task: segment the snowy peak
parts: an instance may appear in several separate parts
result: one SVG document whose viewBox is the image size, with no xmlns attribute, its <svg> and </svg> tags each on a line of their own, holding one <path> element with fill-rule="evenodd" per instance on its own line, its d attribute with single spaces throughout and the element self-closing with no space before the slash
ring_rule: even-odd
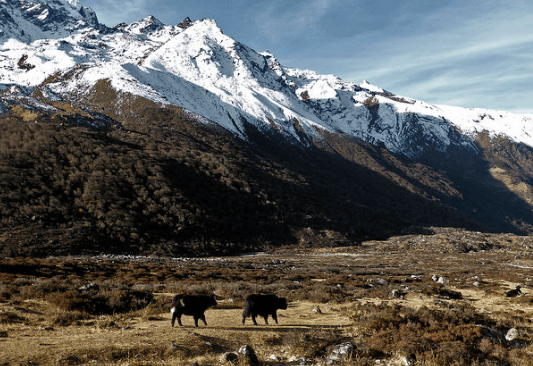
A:
<svg viewBox="0 0 533 366">
<path fill-rule="evenodd" d="M 131 23 L 131 24 L 123 29 L 131 33 L 141 34 L 145 34 L 152 33 L 163 30 L 166 27 L 163 23 L 153 16 L 151 15 L 138 22 Z"/>
<path fill-rule="evenodd" d="M 416 159 L 430 150 L 445 152 L 458 146 L 475 152 L 475 136 L 486 131 L 492 136 L 504 135 L 533 147 L 533 117 L 486 110 L 474 110 L 432 105 L 406 97 L 401 97 L 364 81 L 359 85 L 333 76 L 284 66 L 269 52 L 259 53 L 224 34 L 215 21 L 210 19 L 192 21 L 187 17 L 178 25 L 168 26 L 152 16 L 130 24 L 120 24 L 111 29 L 99 25 L 95 14 L 76 0 L 0 0 L 0 90 L 16 85 L 33 88 L 46 87 L 48 95 L 68 100 L 79 98 L 100 80 L 107 80 L 116 90 L 144 97 L 160 103 L 180 106 L 220 125 L 246 140 L 245 123 L 251 124 L 263 131 L 274 131 L 293 141 L 306 145 L 322 138 L 323 132 L 346 134 Z M 51 82 L 58 73 L 62 82 Z"/>
<path fill-rule="evenodd" d="M 143 65 L 150 68 L 169 72 L 173 74 L 198 83 L 209 80 L 216 81 L 219 74 L 232 75 L 234 69 L 232 65 L 235 54 L 235 42 L 230 38 L 224 35 L 215 22 L 210 19 L 196 22 L 157 49 L 146 58 Z M 206 83 L 205 87 L 210 86 Z"/>
<path fill-rule="evenodd" d="M 364 81 L 359 85 L 363 88 L 376 93 L 385 94 L 393 94 L 389 92 L 388 92 L 383 89 L 378 87 L 371 84 L 366 80 L 362 80 Z"/>
<path fill-rule="evenodd" d="M 61 38 L 67 36 L 77 29 L 88 26 L 95 27 L 99 26 L 98 20 L 95 12 L 91 9 L 83 6 L 76 0 L 1 0 L 2 7 L 0 10 L 0 42 L 13 38 L 23 42 L 30 43 L 38 39 L 53 38 Z"/>
<path fill-rule="evenodd" d="M 192 25 L 192 22 L 190 18 L 188 17 L 186 17 L 183 21 L 178 24 L 179 27 L 185 29 Z"/>
</svg>

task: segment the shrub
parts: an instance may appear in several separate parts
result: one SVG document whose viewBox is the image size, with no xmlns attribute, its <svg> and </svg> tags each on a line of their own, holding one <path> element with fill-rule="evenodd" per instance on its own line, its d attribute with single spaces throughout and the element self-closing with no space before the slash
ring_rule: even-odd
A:
<svg viewBox="0 0 533 366">
<path fill-rule="evenodd" d="M 362 337 L 363 341 L 357 348 L 358 357 L 362 358 L 379 357 L 392 357 L 399 352 L 405 357 L 413 358 L 426 365 L 464 365 L 481 364 L 487 360 L 506 363 L 506 356 L 498 351 L 501 340 L 496 340 L 494 344 L 485 337 L 483 329 L 493 329 L 495 322 L 486 316 L 478 313 L 470 305 L 458 304 L 452 304 L 448 307 L 443 309 L 437 309 L 426 307 L 415 309 L 383 303 L 381 304 L 361 304 L 354 306 L 349 313 Z"/>
<path fill-rule="evenodd" d="M 26 318 L 23 317 L 15 313 L 11 312 L 7 311 L 9 312 L 0 312 L 0 324 L 26 323 Z"/>
<path fill-rule="evenodd" d="M 6 301 L 10 299 L 16 292 L 16 290 L 14 286 L 2 285 L 0 285 L 0 301 Z"/>
<path fill-rule="evenodd" d="M 67 311 L 81 312 L 85 314 L 94 315 L 121 313 L 143 309 L 153 301 L 153 294 L 148 292 L 133 290 L 125 286 L 122 287 L 112 287 L 86 291 L 82 291 L 74 289 L 62 292 L 51 293 L 46 296 L 47 301 L 56 305 L 61 309 Z"/>
</svg>

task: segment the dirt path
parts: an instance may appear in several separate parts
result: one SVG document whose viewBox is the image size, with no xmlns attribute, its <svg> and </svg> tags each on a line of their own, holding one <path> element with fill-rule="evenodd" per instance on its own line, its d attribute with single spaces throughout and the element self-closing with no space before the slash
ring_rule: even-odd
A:
<svg viewBox="0 0 533 366">
<path fill-rule="evenodd" d="M 246 319 L 246 324 L 242 326 L 242 309 L 227 309 L 231 305 L 222 301 L 219 308 L 206 310 L 207 325 L 195 329 L 192 317 L 186 316 L 182 317 L 183 327 L 170 327 L 170 313 L 162 313 L 145 320 L 138 318 L 124 318 L 104 317 L 84 324 L 62 327 L 3 325 L 1 330 L 9 336 L 0 338 L 0 365 L 41 364 L 85 364 L 84 360 L 94 359 L 97 352 L 113 352 L 118 353 L 116 365 L 128 364 L 128 357 L 139 359 L 139 352 L 150 354 L 173 350 L 188 358 L 191 352 L 203 354 L 219 355 L 225 352 L 235 351 L 242 345 L 251 345 L 261 359 L 266 360 L 274 354 L 286 359 L 300 356 L 305 350 L 294 347 L 299 341 L 293 337 L 304 338 L 320 332 L 338 332 L 345 335 L 352 335 L 353 329 L 345 310 L 350 304 L 319 305 L 320 312 L 313 311 L 318 304 L 302 301 L 291 303 L 288 309 L 278 311 L 279 325 L 269 318 L 269 325 L 265 325 L 263 319 L 258 319 L 258 326 L 253 325 L 251 319 Z M 514 304 L 514 300 L 499 296 L 487 296 L 482 290 L 475 289 L 461 289 L 465 301 L 471 302 L 478 309 L 489 312 L 496 312 L 512 308 L 520 309 L 533 317 L 533 307 L 524 309 L 523 304 Z M 16 306 L 0 303 L 0 312 L 24 314 L 33 325 L 43 316 L 44 304 L 37 302 L 26 302 Z M 412 307 L 426 306 L 436 303 L 432 299 L 412 292 L 404 300 L 396 299 L 389 301 Z M 359 301 L 363 302 L 384 301 L 369 298 Z M 522 290 L 528 294 L 532 291 Z"/>
<path fill-rule="evenodd" d="M 283 346 L 282 338 L 304 334 L 310 332 L 338 329 L 349 332 L 350 320 L 341 311 L 342 305 L 320 305 L 321 313 L 312 312 L 316 304 L 305 302 L 295 302 L 286 310 L 279 310 L 278 315 L 278 326 L 269 318 L 270 325 L 264 325 L 263 319 L 258 319 L 258 326 L 253 325 L 251 319 L 247 319 L 246 325 L 242 326 L 242 309 L 210 309 L 206 311 L 207 327 L 202 325 L 195 329 L 192 317 L 184 316 L 182 320 L 184 327 L 170 327 L 170 313 L 162 314 L 151 320 L 143 320 L 136 318 L 126 319 L 116 326 L 101 327 L 97 322 L 89 322 L 88 325 L 41 327 L 36 328 L 16 326 L 7 326 L 8 337 L 0 338 L 0 364 L 16 365 L 25 363 L 52 364 L 77 358 L 81 361 L 92 353 L 114 348 L 123 349 L 132 351 L 153 348 L 154 352 L 171 349 L 174 344 L 178 349 L 205 348 L 206 352 L 222 353 L 235 350 L 240 346 L 248 344 L 254 348 L 260 358 L 267 358 L 273 353 L 288 355 L 293 351 Z M 32 307 L 29 303 L 18 307 L 19 309 Z M 12 311 L 4 305 L 1 311 Z"/>
</svg>

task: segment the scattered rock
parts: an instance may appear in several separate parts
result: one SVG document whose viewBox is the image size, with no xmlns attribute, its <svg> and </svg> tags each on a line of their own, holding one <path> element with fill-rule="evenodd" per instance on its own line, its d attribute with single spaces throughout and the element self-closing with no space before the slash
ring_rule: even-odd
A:
<svg viewBox="0 0 533 366">
<path fill-rule="evenodd" d="M 0 332 L 0 338 L 6 338 L 8 337 L 8 333 L 6 332 L 2 332 L 4 331 Z"/>
<path fill-rule="evenodd" d="M 238 351 L 234 352 L 227 352 L 221 355 L 220 362 L 225 363 L 229 363 L 241 365 L 246 366 L 259 366 L 259 361 L 253 348 L 247 345 L 240 347 Z M 279 361 L 278 356 L 274 355 L 271 355 L 270 358 L 275 361 Z"/>
<path fill-rule="evenodd" d="M 322 312 L 319 306 L 315 306 L 312 312 L 316 314 L 318 313 L 318 314 L 322 313 Z"/>
<path fill-rule="evenodd" d="M 245 365 L 252 366 L 259 365 L 259 361 L 254 350 L 251 346 L 245 345 L 240 348 L 237 353 L 242 356 L 243 361 Z"/>
<path fill-rule="evenodd" d="M 412 363 L 407 357 L 401 356 L 397 356 L 389 361 L 387 364 L 387 366 L 408 366 L 412 365 Z"/>
<path fill-rule="evenodd" d="M 355 350 L 355 346 L 350 342 L 345 342 L 334 347 L 331 352 L 326 361 L 326 365 L 339 364 L 351 358 L 354 350 Z"/>
<path fill-rule="evenodd" d="M 89 284 L 82 286 L 78 288 L 79 291 L 83 291 L 98 290 L 98 285 L 94 283 L 89 283 Z"/>
<path fill-rule="evenodd" d="M 505 338 L 506 340 L 510 342 L 518 338 L 519 334 L 518 330 L 516 328 L 512 328 L 506 333 Z"/>
<path fill-rule="evenodd" d="M 407 295 L 407 293 L 405 292 L 403 292 L 397 289 L 393 289 L 391 292 L 391 296 L 395 298 L 402 299 L 404 299 L 405 295 Z"/>
<path fill-rule="evenodd" d="M 384 279 L 380 278 L 378 278 L 374 281 L 378 284 L 384 286 L 388 285 L 388 281 Z"/>
<path fill-rule="evenodd" d="M 220 361 L 223 362 L 225 362 L 236 363 L 239 358 L 238 354 L 237 354 L 234 352 L 226 352 L 220 357 Z"/>
<path fill-rule="evenodd" d="M 177 351 L 179 349 L 178 346 L 173 343 L 172 343 L 170 347 L 172 351 Z"/>
<path fill-rule="evenodd" d="M 441 276 L 434 275 L 431 277 L 433 281 L 438 283 L 440 284 L 444 284 L 449 282 L 448 278 Z"/>
<path fill-rule="evenodd" d="M 386 286 L 390 283 L 385 279 L 381 278 L 377 278 L 375 279 L 367 279 L 365 286 L 367 288 L 374 288 L 376 284 L 377 285 Z"/>
<path fill-rule="evenodd" d="M 295 356 L 291 356 L 288 360 L 289 363 L 298 363 L 300 365 L 306 365 L 307 363 L 307 362 L 306 358 L 302 357 L 299 358 Z"/>
</svg>

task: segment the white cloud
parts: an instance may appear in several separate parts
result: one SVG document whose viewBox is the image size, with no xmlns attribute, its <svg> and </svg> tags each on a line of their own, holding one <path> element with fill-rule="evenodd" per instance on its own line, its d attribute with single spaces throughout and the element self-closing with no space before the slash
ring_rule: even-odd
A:
<svg viewBox="0 0 533 366">
<path fill-rule="evenodd" d="M 365 46 L 364 51 L 338 62 L 343 71 L 342 77 L 358 82 L 367 78 L 374 84 L 397 93 L 435 103 L 450 104 L 468 107 L 477 107 L 514 109 L 518 106 L 528 105 L 527 99 L 531 99 L 531 90 L 525 85 L 533 82 L 533 25 L 530 21 L 530 14 L 522 9 L 512 12 L 513 8 L 494 13 L 480 13 L 475 17 L 470 14 L 456 14 L 450 27 L 439 26 L 427 32 L 419 32 L 415 34 L 386 37 L 382 35 L 374 39 L 373 43 Z M 447 20 L 431 14 L 431 22 Z"/>
<path fill-rule="evenodd" d="M 328 12 L 330 8 L 338 4 L 337 0 L 312 0 L 306 3 L 300 2 L 295 2 L 290 5 L 286 2 L 271 3 L 269 7 L 258 13 L 256 17 L 258 26 L 264 36 L 274 41 L 279 41 L 288 35 L 295 36 L 307 30 L 317 29 L 319 20 Z"/>
<path fill-rule="evenodd" d="M 124 22 L 130 23 L 131 22 L 141 20 L 146 16 L 161 11 L 164 7 L 167 1 L 163 0 L 154 0 L 151 2 L 144 0 L 82 0 L 83 5 L 90 7 L 94 10 L 98 9 L 97 14 L 99 21 L 109 26 L 113 26 L 119 23 Z"/>
</svg>

